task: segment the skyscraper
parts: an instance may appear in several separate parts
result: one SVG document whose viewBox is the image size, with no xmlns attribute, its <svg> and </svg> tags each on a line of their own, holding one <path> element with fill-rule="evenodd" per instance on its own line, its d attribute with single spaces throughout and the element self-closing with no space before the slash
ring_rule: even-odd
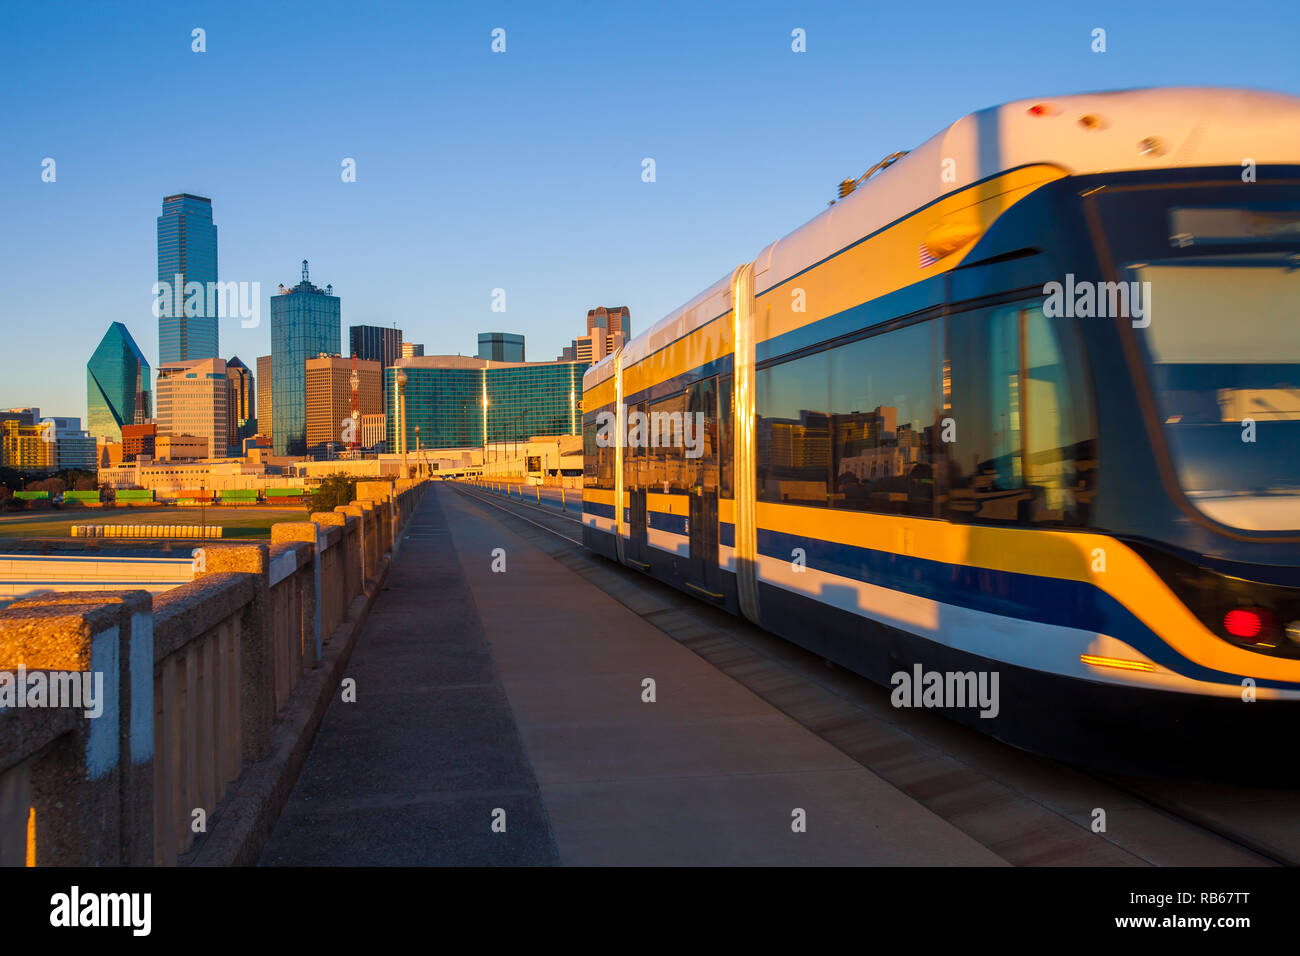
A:
<svg viewBox="0 0 1300 956">
<path fill-rule="evenodd" d="M 424 355 L 424 345 L 415 343 L 403 341 L 401 344 L 401 358 L 420 357 Z"/>
<path fill-rule="evenodd" d="M 520 334 L 497 332 L 478 333 L 478 358 L 496 361 L 517 362 L 525 362 L 525 337 Z"/>
<path fill-rule="evenodd" d="M 273 406 L 272 393 L 272 355 L 257 356 L 256 363 L 256 406 L 258 433 L 264 437 L 272 438 L 272 410 Z"/>
<path fill-rule="evenodd" d="M 321 354 L 338 355 L 341 343 L 341 309 L 339 297 L 333 295 L 331 285 L 322 290 L 309 281 L 307 260 L 302 260 L 302 279 L 298 285 L 271 298 L 272 376 L 272 444 L 275 455 L 305 455 L 306 448 L 305 361 Z"/>
<path fill-rule="evenodd" d="M 151 383 L 150 368 L 141 351 L 123 324 L 113 322 L 87 364 L 88 431 L 94 438 L 120 443 L 122 426 L 143 423 L 151 417 L 150 387 Z"/>
<path fill-rule="evenodd" d="M 256 393 L 253 373 L 236 355 L 226 362 L 227 382 L 228 445 L 232 449 L 238 449 L 244 438 L 250 437 L 256 432 Z"/>
<path fill-rule="evenodd" d="M 402 354 L 403 333 L 399 329 L 365 325 L 356 325 L 349 328 L 350 356 L 360 359 L 380 362 L 383 368 L 391 367 Z"/>
<path fill-rule="evenodd" d="M 360 360 L 377 361 L 380 365 L 382 379 L 382 369 L 393 366 L 397 359 L 402 357 L 403 333 L 400 329 L 366 325 L 356 325 L 349 328 L 350 355 Z"/>
<path fill-rule="evenodd" d="M 211 201 L 206 198 L 184 193 L 163 198 L 163 213 L 157 220 L 157 244 L 158 280 L 173 290 L 165 312 L 159 316 L 159 364 L 218 357 L 218 322 L 216 314 L 208 314 L 210 301 L 205 294 L 199 315 L 186 315 L 184 286 L 191 281 L 204 284 L 217 282 L 217 229 L 213 222 Z"/>
</svg>

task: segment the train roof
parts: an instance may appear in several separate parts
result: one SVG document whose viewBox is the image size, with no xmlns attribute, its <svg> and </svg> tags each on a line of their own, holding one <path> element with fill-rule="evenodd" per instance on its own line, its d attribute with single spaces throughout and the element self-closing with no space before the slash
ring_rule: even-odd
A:
<svg viewBox="0 0 1300 956">
<path fill-rule="evenodd" d="M 754 262 L 754 290 L 756 295 L 863 237 L 946 195 L 1011 169 L 1036 164 L 1056 165 L 1070 175 L 1174 167 L 1240 165 L 1248 158 L 1260 165 L 1300 162 L 1300 96 L 1218 87 L 1165 87 L 1022 99 L 972 113 L 956 121 L 799 228 L 761 250 Z M 631 365 L 730 308 L 730 274 L 623 346 L 624 365 Z M 613 376 L 612 355 L 586 371 L 584 389 Z"/>
</svg>

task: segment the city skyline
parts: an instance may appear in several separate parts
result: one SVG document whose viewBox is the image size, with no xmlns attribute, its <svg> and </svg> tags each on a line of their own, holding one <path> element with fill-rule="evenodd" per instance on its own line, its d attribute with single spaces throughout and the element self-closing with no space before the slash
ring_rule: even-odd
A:
<svg viewBox="0 0 1300 956">
<path fill-rule="evenodd" d="M 211 198 L 220 211 L 222 280 L 261 283 L 261 324 L 250 329 L 225 319 L 219 326 L 221 357 L 269 353 L 269 297 L 286 271 L 305 255 L 349 298 L 349 323 L 395 325 L 433 354 L 471 354 L 465 331 L 507 328 L 527 336 L 536 356 L 560 355 L 591 302 L 628 302 L 643 330 L 735 265 L 824 209 L 836 185 L 896 149 L 910 148 L 969 110 L 1025 96 L 1194 82 L 1300 92 L 1290 57 L 1299 29 L 1285 4 L 1264 4 L 1258 21 L 1224 10 L 1171 19 L 1166 11 L 1104 4 L 1086 14 L 1012 7 L 978 23 L 937 10 L 802 11 L 783 4 L 758 4 L 741 20 L 683 4 L 646 10 L 592 10 L 578 20 L 515 5 L 437 13 L 404 6 L 364 15 L 340 3 L 275 11 L 179 11 L 158 3 L 127 24 L 113 12 L 87 6 L 76 22 L 55 24 L 20 8 L 0 45 L 12 98 L 11 145 L 0 158 L 7 220 L 25 226 L 7 235 L 0 267 L 7 293 L 1 317 L 14 338 L 0 363 L 0 405 L 34 405 L 88 418 L 79 379 L 87 356 L 44 347 L 42 336 L 59 327 L 64 341 L 94 341 L 110 322 L 123 322 L 153 366 L 160 349 L 148 291 L 157 275 L 157 200 L 183 192 Z M 168 151 L 143 148 L 159 138 L 154 116 L 175 109 L 196 117 L 202 130 Z M 623 66 L 595 83 L 574 65 L 573 50 L 619 48 Z M 751 137 L 764 115 L 798 116 L 742 157 L 716 144 Z M 944 75 L 968 78 L 953 88 L 918 66 L 937 42 L 947 51 Z M 305 140 L 285 135 L 297 110 L 319 122 L 319 132 Z M 1109 30 L 1109 52 L 1092 54 L 1087 37 L 1098 24 Z M 399 110 L 373 109 L 399 87 L 415 91 Z M 858 95 L 903 76 L 887 102 Z M 807 53 L 792 53 L 789 34 L 796 27 L 807 31 Z M 507 53 L 492 54 L 489 31 L 507 29 Z M 336 71 L 341 52 L 355 45 L 370 51 Z M 190 30 L 207 30 L 206 52 L 191 51 Z M 656 182 L 642 181 L 644 158 L 656 160 Z M 57 179 L 41 181 L 45 157 L 57 162 Z M 493 312 L 493 289 L 506 291 L 507 311 Z M 340 178 L 346 159 L 355 161 L 355 183 Z M 410 295 L 416 283 L 434 283 L 433 295 Z M 1044 44 L 1078 54 L 1043 57 Z M 247 69 L 274 60 L 275 70 Z"/>
</svg>

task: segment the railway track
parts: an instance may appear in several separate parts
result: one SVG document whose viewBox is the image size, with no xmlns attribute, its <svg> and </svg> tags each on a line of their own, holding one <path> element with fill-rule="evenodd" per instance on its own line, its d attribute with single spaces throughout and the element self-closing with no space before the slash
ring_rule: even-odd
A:
<svg viewBox="0 0 1300 956">
<path fill-rule="evenodd" d="M 1013 748 L 933 712 L 893 708 L 888 690 L 718 609 L 695 601 L 665 584 L 586 551 L 581 544 L 579 517 L 549 506 L 457 482 L 456 491 L 479 502 L 528 541 L 589 580 L 831 744 L 1015 865 L 1182 865 L 1221 866 L 1300 865 L 1300 817 L 1294 791 L 1112 776 L 1064 764 Z"/>
</svg>

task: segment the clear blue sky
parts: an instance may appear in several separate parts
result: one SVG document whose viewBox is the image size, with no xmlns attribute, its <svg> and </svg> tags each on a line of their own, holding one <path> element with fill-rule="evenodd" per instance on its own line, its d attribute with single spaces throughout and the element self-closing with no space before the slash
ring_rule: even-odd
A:
<svg viewBox="0 0 1300 956">
<path fill-rule="evenodd" d="M 310 259 L 312 279 L 341 295 L 343 324 L 395 324 L 430 353 L 474 353 L 478 331 L 524 332 L 531 360 L 548 360 L 582 330 L 586 309 L 596 305 L 629 305 L 635 333 L 822 209 L 838 184 L 896 149 L 912 147 L 971 110 L 1022 97 L 1149 85 L 1224 84 L 1300 93 L 1300 6 L 1293 0 L 1248 3 L 738 3 L 700 0 L 684 3 L 349 3 L 8 3 L 0 43 L 0 279 L 0 407 L 39 405 L 46 414 L 85 416 L 85 361 L 112 320 L 125 323 L 155 366 L 158 327 L 149 307 L 156 266 L 155 222 L 163 195 L 187 190 L 213 199 L 222 280 L 262 282 L 262 326 L 248 331 L 228 319 L 220 329 L 222 354 L 252 361 L 269 350 L 269 297 Z M 1090 52 L 1092 28 L 1107 29 L 1108 53 Z M 357 159 L 357 183 L 340 182 L 342 158 Z M 508 312 L 491 312 L 491 289 L 506 288 Z M 507 29 L 507 53 L 489 50 L 494 27 Z M 642 157 L 656 159 L 657 183 L 641 182 Z M 191 52 L 192 28 L 206 29 L 207 53 Z M 791 30 L 807 32 L 807 53 L 791 52 Z M 57 161 L 57 182 L 41 182 L 41 160 Z"/>
</svg>

